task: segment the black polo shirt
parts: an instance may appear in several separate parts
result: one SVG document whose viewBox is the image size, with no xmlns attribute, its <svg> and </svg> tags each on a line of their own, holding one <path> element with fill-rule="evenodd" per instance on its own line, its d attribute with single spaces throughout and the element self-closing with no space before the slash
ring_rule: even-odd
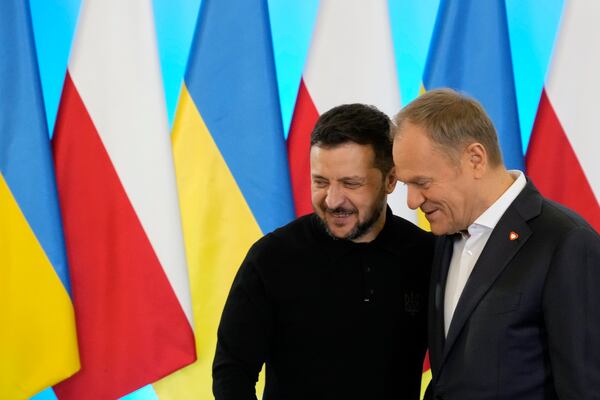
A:
<svg viewBox="0 0 600 400">
<path fill-rule="evenodd" d="M 232 399 L 255 399 L 255 383 L 262 365 L 266 362 L 265 400 L 302 399 L 419 399 L 422 362 L 426 347 L 426 303 L 431 264 L 433 240 L 431 234 L 396 216 L 388 208 L 384 227 L 377 237 L 369 243 L 358 243 L 331 238 L 315 214 L 302 217 L 262 238 L 249 251 L 234 281 L 224 309 L 218 333 L 218 342 L 213 368 L 213 389 L 217 400 Z"/>
</svg>

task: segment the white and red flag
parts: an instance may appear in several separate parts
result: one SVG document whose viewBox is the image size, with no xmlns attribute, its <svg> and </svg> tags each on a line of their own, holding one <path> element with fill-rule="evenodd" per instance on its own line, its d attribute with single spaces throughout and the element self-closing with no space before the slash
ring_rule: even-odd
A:
<svg viewBox="0 0 600 400">
<path fill-rule="evenodd" d="M 76 34 L 62 96 L 53 142 L 58 189 L 64 222 L 67 252 L 69 260 L 81 359 L 81 372 L 54 388 L 59 399 L 115 399 L 156 380 L 196 360 L 188 279 L 167 117 L 156 43 L 152 2 L 144 0 L 85 0 L 82 5 Z"/>
<path fill-rule="evenodd" d="M 527 154 L 526 163 L 527 172 L 542 194 L 573 209 L 583 216 L 600 233 L 600 156 L 600 135 L 598 135 L 598 94 L 600 88 L 600 42 L 594 39 L 598 34 L 598 22 L 600 18 L 600 2 L 572 1 L 565 4 L 562 21 L 549 74 L 542 95 Z"/>
<path fill-rule="evenodd" d="M 309 151 L 310 135 L 319 115 L 332 108 L 341 104 L 358 102 L 373 105 L 391 117 L 399 111 L 401 105 L 392 38 L 388 10 L 387 0 L 374 0 L 367 2 L 360 0 L 321 0 L 312 41 L 301 83 L 288 139 L 288 150 L 295 205 L 297 215 L 303 215 L 311 212 Z M 406 193 L 403 185 L 398 185 L 395 192 L 389 197 L 388 202 L 396 214 L 416 222 L 416 213 L 406 206 Z"/>
</svg>

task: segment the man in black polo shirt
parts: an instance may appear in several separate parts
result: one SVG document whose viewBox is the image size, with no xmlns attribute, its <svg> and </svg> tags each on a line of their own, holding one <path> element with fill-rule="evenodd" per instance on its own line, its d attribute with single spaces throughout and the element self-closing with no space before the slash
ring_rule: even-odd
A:
<svg viewBox="0 0 600 400">
<path fill-rule="evenodd" d="M 218 332 L 218 342 L 213 368 L 213 390 L 217 400 L 235 400 L 256 399 L 255 386 L 260 369 L 266 364 L 265 400 L 294 399 L 419 399 L 421 369 L 426 347 L 426 303 L 433 242 L 431 236 L 409 222 L 393 215 L 387 205 L 387 195 L 395 189 L 396 180 L 392 159 L 391 122 L 385 114 L 370 106 L 351 104 L 336 107 L 321 116 L 312 132 L 310 152 L 313 214 L 302 217 L 257 241 L 248 253 L 235 279 L 225 306 Z"/>
</svg>

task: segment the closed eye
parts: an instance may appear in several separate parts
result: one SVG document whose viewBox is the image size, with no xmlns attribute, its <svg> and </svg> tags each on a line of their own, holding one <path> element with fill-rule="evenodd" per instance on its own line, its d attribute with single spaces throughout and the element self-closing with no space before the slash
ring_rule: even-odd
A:
<svg viewBox="0 0 600 400">
<path fill-rule="evenodd" d="M 419 189 L 425 189 L 429 188 L 433 180 L 429 179 L 419 179 L 412 181 L 403 183 L 406 185 L 415 187 Z"/>
<path fill-rule="evenodd" d="M 358 177 L 345 177 L 347 178 L 342 178 L 340 181 L 343 185 L 345 188 L 352 189 L 356 189 L 361 187 L 365 185 L 366 184 L 366 180 Z"/>
<path fill-rule="evenodd" d="M 323 188 L 327 186 L 328 185 L 328 181 L 324 180 L 317 179 L 313 179 L 313 185 L 318 188 Z"/>
<path fill-rule="evenodd" d="M 355 189 L 361 187 L 362 185 L 362 183 L 360 182 L 344 182 L 344 186 L 347 188 L 351 189 Z"/>
</svg>

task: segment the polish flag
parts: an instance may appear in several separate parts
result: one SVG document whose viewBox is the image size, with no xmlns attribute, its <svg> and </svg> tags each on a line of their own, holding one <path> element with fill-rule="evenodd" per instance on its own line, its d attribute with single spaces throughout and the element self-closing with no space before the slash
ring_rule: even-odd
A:
<svg viewBox="0 0 600 400">
<path fill-rule="evenodd" d="M 296 214 L 303 215 L 312 212 L 310 189 L 310 168 L 309 157 L 310 135 L 319 115 L 336 106 L 347 103 L 363 103 L 373 105 L 391 117 L 400 110 L 401 104 L 388 11 L 387 0 L 321 0 L 312 42 L 299 91 L 288 140 L 288 151 Z M 403 185 L 397 185 L 396 191 L 388 198 L 388 202 L 396 214 L 416 222 L 416 212 L 406 206 L 406 191 Z"/>
<path fill-rule="evenodd" d="M 167 117 L 156 43 L 151 0 L 85 0 L 82 5 L 74 44 L 63 91 L 53 143 L 58 189 L 62 211 L 73 292 L 81 359 L 81 371 L 54 388 L 59 399 L 115 399 L 159 379 L 196 360 L 189 287 Z"/>
<path fill-rule="evenodd" d="M 542 194 L 575 210 L 587 220 L 600 233 L 600 159 L 598 155 L 600 147 L 600 137 L 597 132 L 598 118 L 597 104 L 600 87 L 600 42 L 594 39 L 598 33 L 598 22 L 600 18 L 600 3 L 594 2 L 575 1 L 565 3 L 560 33 L 555 46 L 555 51 L 548 78 L 542 94 L 526 160 L 527 172 Z"/>
</svg>

